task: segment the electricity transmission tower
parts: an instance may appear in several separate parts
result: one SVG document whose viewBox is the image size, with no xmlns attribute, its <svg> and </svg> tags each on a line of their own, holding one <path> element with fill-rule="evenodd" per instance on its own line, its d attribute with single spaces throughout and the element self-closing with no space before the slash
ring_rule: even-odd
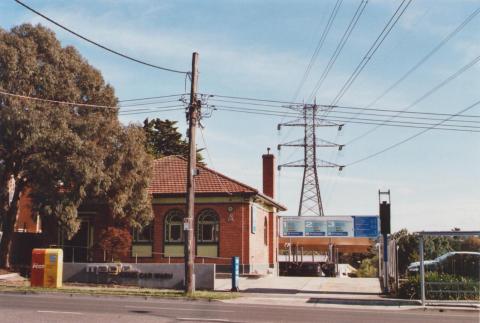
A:
<svg viewBox="0 0 480 323">
<path fill-rule="evenodd" d="M 303 147 L 304 151 L 304 159 L 286 163 L 278 166 L 278 171 L 283 167 L 299 167 L 304 168 L 298 216 L 324 216 L 324 213 L 320 190 L 317 167 L 325 167 L 338 168 L 342 170 L 344 166 L 323 160 L 317 158 L 317 148 L 332 147 L 336 147 L 340 150 L 345 146 L 321 139 L 316 137 L 316 127 L 338 127 L 338 131 L 342 130 L 343 124 L 339 124 L 322 119 L 317 115 L 321 110 L 319 106 L 314 104 L 299 106 L 292 106 L 291 108 L 302 113 L 302 117 L 285 123 L 278 124 L 278 130 L 285 126 L 292 127 L 304 127 L 304 138 L 281 144 L 277 146 L 278 151 L 283 147 Z"/>
</svg>

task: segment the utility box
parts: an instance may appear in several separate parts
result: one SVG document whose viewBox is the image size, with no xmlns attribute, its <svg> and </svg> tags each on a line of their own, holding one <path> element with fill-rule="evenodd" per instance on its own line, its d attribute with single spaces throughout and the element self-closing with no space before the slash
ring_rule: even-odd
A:
<svg viewBox="0 0 480 323">
<path fill-rule="evenodd" d="M 62 286 L 63 266 L 63 249 L 33 249 L 32 254 L 31 281 L 31 287 L 37 287 L 58 288 Z"/>
</svg>

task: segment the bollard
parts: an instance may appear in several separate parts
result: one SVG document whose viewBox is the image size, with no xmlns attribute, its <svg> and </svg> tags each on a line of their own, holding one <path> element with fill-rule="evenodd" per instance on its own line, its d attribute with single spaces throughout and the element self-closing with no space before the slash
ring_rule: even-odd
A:
<svg viewBox="0 0 480 323">
<path fill-rule="evenodd" d="M 234 292 L 238 292 L 239 290 L 239 257 L 237 256 L 233 257 L 232 257 L 231 263 L 232 267 L 231 273 L 232 277 L 232 286 L 231 291 Z"/>
</svg>

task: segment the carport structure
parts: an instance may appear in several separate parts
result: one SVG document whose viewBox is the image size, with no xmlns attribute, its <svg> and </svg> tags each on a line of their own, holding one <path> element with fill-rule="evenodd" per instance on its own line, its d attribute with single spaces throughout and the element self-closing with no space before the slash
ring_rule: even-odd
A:
<svg viewBox="0 0 480 323">
<path fill-rule="evenodd" d="M 378 216 L 326 216 L 322 217 L 292 216 L 281 216 L 279 223 L 279 249 L 280 253 L 279 260 L 279 268 L 288 268 L 290 274 L 296 274 L 296 269 L 290 273 L 290 269 L 295 268 L 301 271 L 300 267 L 306 263 L 315 263 L 314 266 L 322 265 L 322 271 L 328 270 L 328 276 L 332 275 L 333 271 L 338 274 L 338 258 L 339 253 L 367 253 L 375 243 L 379 233 L 379 221 Z"/>
</svg>

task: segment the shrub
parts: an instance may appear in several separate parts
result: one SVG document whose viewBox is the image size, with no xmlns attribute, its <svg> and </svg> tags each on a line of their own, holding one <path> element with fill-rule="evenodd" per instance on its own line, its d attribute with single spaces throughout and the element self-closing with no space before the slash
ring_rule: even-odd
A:
<svg viewBox="0 0 480 323">
<path fill-rule="evenodd" d="M 108 229 L 103 231 L 99 240 L 98 245 L 101 249 L 105 250 L 109 256 L 111 256 L 112 260 L 119 260 L 121 256 L 125 256 L 129 253 L 132 239 L 130 234 L 127 230 L 113 227 L 109 227 Z"/>
<path fill-rule="evenodd" d="M 441 274 L 436 272 L 425 272 L 426 295 L 426 299 L 439 300 L 480 300 L 480 281 L 464 277 L 445 274 Z M 415 299 L 420 299 L 420 275 L 413 275 L 400 285 L 398 297 L 402 298 Z"/>
</svg>

